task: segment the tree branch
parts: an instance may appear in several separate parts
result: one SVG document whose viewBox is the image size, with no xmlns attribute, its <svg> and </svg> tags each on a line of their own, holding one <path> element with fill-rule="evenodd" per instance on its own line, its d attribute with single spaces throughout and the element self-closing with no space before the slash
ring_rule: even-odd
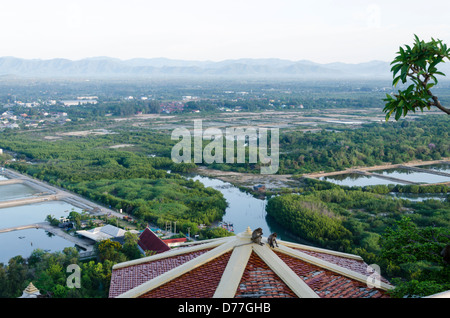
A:
<svg viewBox="0 0 450 318">
<path fill-rule="evenodd" d="M 450 109 L 443 107 L 439 100 L 437 96 L 433 95 L 429 89 L 427 89 L 427 84 L 431 77 L 428 73 L 427 75 L 424 75 L 425 79 L 422 83 L 419 78 L 419 81 L 422 85 L 429 96 L 433 99 L 433 103 L 428 103 L 429 106 L 434 106 L 441 110 L 443 112 L 449 115 L 450 115 Z"/>
<path fill-rule="evenodd" d="M 428 90 L 428 92 L 432 98 L 434 102 L 430 105 L 435 106 L 442 111 L 449 115 L 450 115 L 450 109 L 448 109 L 442 106 L 439 100 L 436 96 L 432 95 Z"/>
</svg>

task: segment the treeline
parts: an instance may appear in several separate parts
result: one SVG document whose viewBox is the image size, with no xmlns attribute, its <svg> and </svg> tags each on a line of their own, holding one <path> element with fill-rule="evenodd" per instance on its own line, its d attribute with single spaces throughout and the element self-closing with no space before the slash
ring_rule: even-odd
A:
<svg viewBox="0 0 450 318">
<path fill-rule="evenodd" d="M 387 162 L 395 164 L 416 160 L 436 160 L 450 156 L 450 120 L 445 116 L 425 116 L 411 121 L 404 120 L 399 122 L 365 124 L 361 129 L 348 129 L 337 132 L 324 130 L 316 133 L 295 131 L 283 133 L 280 137 L 280 148 L 284 152 L 280 157 L 280 166 L 279 173 L 308 173 L 318 171 L 334 171 L 356 166 L 370 166 L 382 164 Z"/>
<path fill-rule="evenodd" d="M 388 163 L 397 164 L 417 160 L 439 160 L 450 156 L 450 119 L 446 116 L 427 115 L 416 119 L 414 121 L 404 120 L 397 122 L 389 122 L 364 124 L 361 128 L 355 129 L 351 128 L 331 131 L 324 129 L 317 132 L 289 131 L 280 131 L 279 147 L 280 151 L 278 174 L 302 174 L 322 171 L 326 172 L 337 171 L 356 166 L 373 166 Z M 216 169 L 259 173 L 259 165 L 247 163 L 240 164 L 212 163 L 210 167 Z"/>
</svg>

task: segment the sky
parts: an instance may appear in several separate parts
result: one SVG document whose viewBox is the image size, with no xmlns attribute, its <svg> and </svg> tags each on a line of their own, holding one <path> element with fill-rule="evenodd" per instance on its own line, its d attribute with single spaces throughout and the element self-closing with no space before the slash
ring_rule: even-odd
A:
<svg viewBox="0 0 450 318">
<path fill-rule="evenodd" d="M 308 60 L 319 63 L 343 62 L 348 63 L 359 63 L 375 60 L 392 61 L 400 46 L 413 43 L 414 33 L 426 41 L 433 37 L 450 44 L 450 0 L 425 1 L 411 0 L 308 0 L 102 0 L 1 0 L 0 8 L 0 56 L 11 56 L 29 59 L 43 59 L 62 58 L 77 60 L 90 57 L 107 56 L 122 59 L 163 57 L 173 59 L 207 61 L 218 61 L 243 58 L 277 58 L 295 61 Z"/>
</svg>

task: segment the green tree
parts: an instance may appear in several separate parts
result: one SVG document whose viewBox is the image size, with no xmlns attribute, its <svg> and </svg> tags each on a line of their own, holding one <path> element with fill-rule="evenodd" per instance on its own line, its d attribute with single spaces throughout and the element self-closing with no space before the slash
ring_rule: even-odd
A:
<svg viewBox="0 0 450 318">
<path fill-rule="evenodd" d="M 444 107 L 436 96 L 431 92 L 431 88 L 438 83 L 436 75 L 446 76 L 437 70 L 437 65 L 446 59 L 450 59 L 450 49 L 440 40 L 433 39 L 429 42 L 422 41 L 415 34 L 415 42 L 413 46 L 405 45 L 405 48 L 400 47 L 398 54 L 392 63 L 393 81 L 393 86 L 397 86 L 400 80 L 405 85 L 409 80 L 413 82 L 404 90 L 399 90 L 397 94 L 392 95 L 387 94 L 386 103 L 384 110 L 387 121 L 394 112 L 396 121 L 406 115 L 410 111 L 416 112 L 419 108 L 422 112 L 424 108 L 436 107 L 445 113 L 450 115 L 450 109 Z"/>
<path fill-rule="evenodd" d="M 425 296 L 450 289 L 450 267 L 444 263 L 443 259 L 440 253 L 444 246 L 450 242 L 450 229 L 441 227 L 419 227 L 412 222 L 409 217 L 403 217 L 394 227 L 388 228 L 381 238 L 381 256 L 384 260 L 389 271 L 396 276 L 392 281 L 396 287 L 392 294 L 398 297 Z"/>
<path fill-rule="evenodd" d="M 126 231 L 124 238 L 124 244 L 122 248 L 123 252 L 127 257 L 127 258 L 131 260 L 136 259 L 142 257 L 142 255 L 138 247 L 138 244 L 139 238 L 137 234 Z"/>
<path fill-rule="evenodd" d="M 101 262 L 102 261 L 108 260 L 119 263 L 125 261 L 126 261 L 126 257 L 123 253 L 122 246 L 119 242 L 110 240 L 111 239 L 107 239 L 100 242 L 96 244 L 94 248 L 97 250 L 97 254 Z"/>
</svg>

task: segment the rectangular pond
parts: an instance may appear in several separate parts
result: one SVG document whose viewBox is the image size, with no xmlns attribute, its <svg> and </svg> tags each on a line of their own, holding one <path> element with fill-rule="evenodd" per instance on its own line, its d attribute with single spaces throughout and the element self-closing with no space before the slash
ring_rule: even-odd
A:
<svg viewBox="0 0 450 318">
<path fill-rule="evenodd" d="M 0 185 L 0 201 L 6 201 L 20 199 L 30 197 L 36 195 L 39 191 L 27 185 L 19 183 L 15 183 L 17 184 Z"/>
<path fill-rule="evenodd" d="M 0 229 L 20 226 L 43 222 L 46 220 L 47 215 L 52 215 L 56 218 L 63 217 L 67 217 L 72 210 L 81 213 L 83 210 L 63 201 L 47 201 L 36 204 L 5 208 L 0 209 Z"/>
<path fill-rule="evenodd" d="M 423 172 L 419 172 L 407 169 L 399 168 L 391 169 L 372 171 L 372 172 L 399 179 L 417 183 L 433 183 L 450 182 L 450 177 L 438 175 L 430 173 Z"/>
<path fill-rule="evenodd" d="M 343 174 L 321 177 L 320 176 L 319 180 L 331 182 L 339 185 L 346 186 L 356 186 L 360 187 L 374 185 L 402 184 L 400 182 L 396 182 L 382 178 L 378 178 L 374 176 L 370 176 L 357 173 L 347 173 Z"/>
<path fill-rule="evenodd" d="M 441 172 L 448 173 L 450 174 L 450 164 L 446 164 L 444 163 L 442 164 L 435 164 L 431 165 L 417 166 L 420 168 L 424 169 L 428 169 L 437 171 Z"/>
<path fill-rule="evenodd" d="M 4 233 L 0 233 L 0 263 L 7 264 L 9 260 L 13 257 L 20 255 L 25 258 L 28 258 L 35 249 L 41 249 L 48 252 L 54 252 L 61 251 L 67 247 L 75 247 L 75 244 L 60 237 L 52 234 L 42 229 L 34 229 L 26 229 L 17 231 L 13 231 Z"/>
</svg>

